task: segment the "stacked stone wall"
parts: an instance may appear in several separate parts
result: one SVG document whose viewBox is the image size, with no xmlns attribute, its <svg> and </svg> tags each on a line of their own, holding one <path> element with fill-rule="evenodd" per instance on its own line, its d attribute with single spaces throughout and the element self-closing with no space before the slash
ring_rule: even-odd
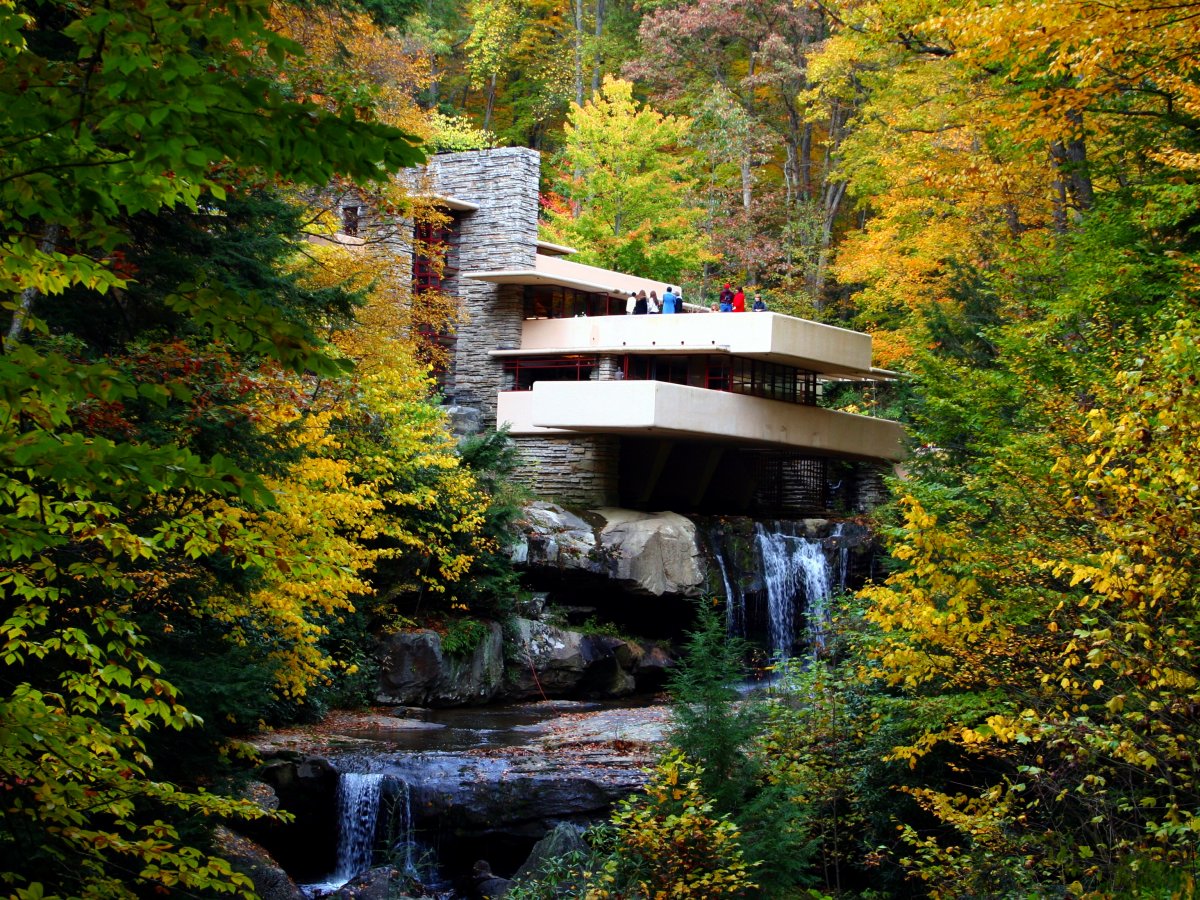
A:
<svg viewBox="0 0 1200 900">
<path fill-rule="evenodd" d="M 892 472 L 888 468 L 861 462 L 855 480 L 855 500 L 854 507 L 856 512 L 865 514 L 890 500 L 890 493 L 885 480 Z"/>
<path fill-rule="evenodd" d="M 595 435 L 574 435 L 564 438 L 519 436 L 513 438 L 518 450 L 519 462 L 513 478 L 528 486 L 537 497 L 552 499 L 564 505 L 578 507 L 592 507 L 616 505 L 618 501 L 619 439 L 613 436 Z"/>
<path fill-rule="evenodd" d="M 501 361 L 488 355 L 495 349 L 520 346 L 522 319 L 522 286 L 502 285 L 462 277 L 464 273 L 534 268 L 536 253 L 540 154 L 526 148 L 502 148 L 437 156 L 429 162 L 428 172 L 434 191 L 480 206 L 478 210 L 461 214 L 456 253 L 457 272 L 443 285 L 446 292 L 459 297 L 463 319 L 458 328 L 455 357 L 445 388 L 447 402 L 457 406 L 479 408 L 483 427 L 495 426 L 497 393 L 509 387 Z"/>
</svg>

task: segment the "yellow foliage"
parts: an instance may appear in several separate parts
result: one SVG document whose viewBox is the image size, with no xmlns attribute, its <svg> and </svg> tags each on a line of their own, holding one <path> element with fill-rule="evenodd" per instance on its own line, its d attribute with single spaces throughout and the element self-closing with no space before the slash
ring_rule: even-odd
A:
<svg viewBox="0 0 1200 900">
<path fill-rule="evenodd" d="M 431 80 L 430 61 L 423 54 L 411 52 L 404 46 L 402 36 L 381 29 L 366 13 L 336 4 L 303 5 L 287 3 L 272 3 L 270 25 L 278 33 L 300 44 L 305 49 L 305 57 L 294 58 L 287 74 L 296 93 L 310 100 L 334 106 L 351 104 L 359 115 L 374 118 L 426 139 L 431 135 L 428 120 L 413 99 Z"/>
<path fill-rule="evenodd" d="M 601 885 L 588 889 L 587 900 L 614 900 L 632 895 L 660 900 L 746 896 L 756 888 L 739 845 L 739 828 L 725 817 L 712 817 L 712 802 L 703 797 L 700 787 L 701 769 L 688 761 L 680 751 L 674 749 L 659 762 L 643 796 L 623 803 L 612 818 L 617 828 L 617 854 L 601 872 Z"/>
</svg>

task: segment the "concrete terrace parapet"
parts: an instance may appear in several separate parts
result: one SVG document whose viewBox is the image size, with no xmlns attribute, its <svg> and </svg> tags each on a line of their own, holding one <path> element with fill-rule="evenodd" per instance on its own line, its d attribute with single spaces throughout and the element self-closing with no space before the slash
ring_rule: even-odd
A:
<svg viewBox="0 0 1200 900">
<path fill-rule="evenodd" d="M 700 353 L 717 352 L 787 364 L 823 374 L 871 376 L 872 341 L 868 334 L 770 312 L 766 313 L 737 313 L 625 316 L 528 320 L 522 323 L 520 353 Z"/>
<path fill-rule="evenodd" d="M 599 434 L 738 442 L 744 445 L 803 451 L 846 458 L 894 462 L 904 459 L 903 428 L 893 421 L 814 407 L 657 381 L 584 381 L 576 382 L 540 382 L 527 392 L 509 392 L 502 395 L 498 415 L 514 435 L 549 435 L 559 431 Z"/>
</svg>

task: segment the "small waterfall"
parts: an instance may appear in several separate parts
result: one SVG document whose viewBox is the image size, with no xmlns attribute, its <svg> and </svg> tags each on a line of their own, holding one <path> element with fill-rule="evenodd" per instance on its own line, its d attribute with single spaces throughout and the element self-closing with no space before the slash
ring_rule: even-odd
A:
<svg viewBox="0 0 1200 900">
<path fill-rule="evenodd" d="M 832 595 L 831 574 L 827 559 L 821 542 L 801 539 L 794 555 L 801 569 L 805 589 L 806 613 L 809 639 L 812 645 L 820 649 L 824 649 L 831 620 L 829 601 Z"/>
<path fill-rule="evenodd" d="M 777 524 L 775 532 L 769 531 L 759 522 L 755 526 L 763 566 L 763 579 L 767 594 L 769 634 L 773 657 L 784 658 L 790 656 L 795 641 L 794 626 L 797 598 L 801 593 L 808 626 L 808 638 L 816 647 L 824 647 L 830 619 L 829 600 L 832 594 L 831 573 L 821 542 L 786 533 Z"/>
<path fill-rule="evenodd" d="M 745 636 L 746 632 L 745 623 L 745 600 L 740 590 L 730 579 L 722 547 L 721 533 L 715 530 L 710 533 L 710 542 L 713 554 L 721 574 L 725 592 L 726 630 L 727 634 L 734 636 Z"/>
<path fill-rule="evenodd" d="M 344 884 L 371 866 L 377 818 L 380 804 L 383 774 L 341 773 L 337 791 L 339 819 L 339 835 L 336 872 L 333 881 L 339 884 Z"/>
<path fill-rule="evenodd" d="M 413 878 L 418 878 L 422 874 L 418 871 L 417 846 L 414 831 L 411 804 L 411 788 L 406 781 L 398 780 L 398 797 L 392 813 L 393 849 L 396 853 L 399 867 L 402 873 Z"/>
<path fill-rule="evenodd" d="M 849 543 L 844 532 L 844 522 L 837 522 L 830 535 L 833 546 L 838 551 L 838 571 L 837 588 L 839 593 L 845 593 L 846 589 L 849 568 L 850 550 Z"/>
</svg>

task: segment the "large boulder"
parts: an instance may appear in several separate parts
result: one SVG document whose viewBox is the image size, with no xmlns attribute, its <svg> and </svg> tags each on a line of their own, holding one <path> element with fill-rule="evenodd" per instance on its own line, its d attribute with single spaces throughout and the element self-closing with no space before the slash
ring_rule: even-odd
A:
<svg viewBox="0 0 1200 900">
<path fill-rule="evenodd" d="M 504 673 L 502 628 L 496 623 L 486 623 L 487 633 L 470 655 L 445 654 L 439 634 L 430 630 L 399 632 L 387 636 L 379 645 L 380 683 L 376 698 L 381 703 L 420 706 L 452 706 L 486 703 L 495 697 L 500 690 Z"/>
<path fill-rule="evenodd" d="M 544 622 L 516 617 L 508 650 L 509 662 L 505 675 L 504 695 L 513 699 L 556 696 L 618 697 L 633 693 L 638 686 L 635 674 L 641 661 L 648 655 L 646 649 L 635 643 L 607 635 L 589 634 L 562 629 Z"/>
<path fill-rule="evenodd" d="M 598 542 L 596 531 L 599 521 L 591 522 L 553 503 L 538 501 L 525 506 L 519 525 L 520 533 L 510 550 L 513 563 L 529 567 L 562 570 L 576 570 L 603 575 L 608 574 L 609 560 L 597 551 Z"/>
<path fill-rule="evenodd" d="M 614 561 L 611 576 L 628 588 L 638 592 L 658 596 L 667 593 L 698 597 L 703 591 L 707 570 L 695 525 L 687 518 L 672 512 L 647 513 L 615 508 L 605 508 L 595 511 L 606 520 L 600 533 L 601 555 Z"/>
<path fill-rule="evenodd" d="M 672 512 L 651 513 L 608 507 L 578 515 L 551 503 L 539 501 L 525 507 L 519 536 L 511 549 L 512 560 L 517 564 L 533 570 L 572 571 L 605 577 L 616 581 L 623 589 L 654 596 L 669 594 L 699 596 L 704 590 L 707 568 L 696 527 L 689 519 Z"/>
<path fill-rule="evenodd" d="M 584 868 L 591 852 L 583 836 L 585 830 L 581 826 L 567 822 L 561 822 L 535 844 L 526 860 L 513 876 L 513 883 L 521 886 L 542 881 L 542 891 L 553 885 L 555 896 L 568 897 L 579 896 Z"/>
</svg>

